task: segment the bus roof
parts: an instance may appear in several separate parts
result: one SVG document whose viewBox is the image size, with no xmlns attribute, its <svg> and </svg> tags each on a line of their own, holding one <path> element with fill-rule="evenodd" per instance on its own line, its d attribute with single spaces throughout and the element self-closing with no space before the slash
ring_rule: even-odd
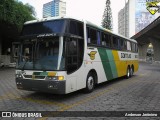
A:
<svg viewBox="0 0 160 120">
<path fill-rule="evenodd" d="M 24 25 L 29 24 L 40 22 L 48 21 L 62 19 L 72 19 L 86 23 L 86 24 L 94 27 L 104 31 L 108 32 L 112 34 L 123 38 L 129 40 L 133 42 L 136 42 L 137 44 L 137 41 L 133 39 L 128 38 L 119 34 L 114 33 L 111 31 L 102 27 L 92 23 L 93 22 L 90 22 L 86 20 L 76 18 L 72 17 L 68 17 L 64 16 L 63 17 L 59 16 L 57 17 L 53 17 L 43 18 L 39 20 L 33 20 L 25 22 Z"/>
</svg>

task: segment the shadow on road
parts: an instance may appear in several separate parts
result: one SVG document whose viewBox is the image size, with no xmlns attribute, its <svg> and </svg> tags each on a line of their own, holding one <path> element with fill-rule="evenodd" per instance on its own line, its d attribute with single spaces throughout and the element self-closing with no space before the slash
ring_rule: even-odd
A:
<svg viewBox="0 0 160 120">
<path fill-rule="evenodd" d="M 121 77 L 116 79 L 115 79 L 96 85 L 95 90 L 91 93 L 86 94 L 83 90 L 84 89 L 76 91 L 68 94 L 62 95 L 53 94 L 49 93 L 38 92 L 34 92 L 26 95 L 27 96 L 22 96 L 22 99 L 25 99 L 30 98 L 34 100 L 46 100 L 52 102 L 50 101 L 57 102 L 62 102 L 71 101 L 75 98 L 83 98 L 94 95 L 95 94 L 96 94 L 101 91 L 106 90 L 107 90 L 108 87 L 110 87 L 115 84 L 119 83 L 123 81 L 127 81 L 132 79 L 126 79 L 125 77 Z M 138 75 L 133 75 L 132 78 L 136 77 Z"/>
</svg>

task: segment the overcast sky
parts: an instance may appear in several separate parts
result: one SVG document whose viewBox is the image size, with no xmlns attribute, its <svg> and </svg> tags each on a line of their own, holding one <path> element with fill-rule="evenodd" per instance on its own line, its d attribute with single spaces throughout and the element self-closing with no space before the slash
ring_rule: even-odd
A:
<svg viewBox="0 0 160 120">
<path fill-rule="evenodd" d="M 98 25 L 101 25 L 102 18 L 105 7 L 105 4 L 106 0 L 65 0 L 67 5 L 66 11 L 66 15 L 68 16 L 72 16 L 78 18 L 87 20 Z M 118 14 L 119 10 L 123 8 L 125 3 L 125 0 L 109 0 L 111 1 L 111 5 L 113 20 L 113 31 L 117 33 L 118 31 Z M 18 0 L 21 1 L 24 3 L 28 3 L 34 7 L 37 14 L 37 18 L 41 19 L 42 18 L 42 14 L 43 4 L 49 2 L 53 0 Z"/>
</svg>

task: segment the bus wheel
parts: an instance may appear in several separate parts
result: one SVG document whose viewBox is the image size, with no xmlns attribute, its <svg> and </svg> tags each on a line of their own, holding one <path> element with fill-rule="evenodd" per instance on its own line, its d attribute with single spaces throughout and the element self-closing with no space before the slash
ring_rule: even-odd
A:
<svg viewBox="0 0 160 120">
<path fill-rule="evenodd" d="M 95 86 L 95 78 L 90 72 L 87 76 L 86 82 L 86 86 L 85 91 L 87 93 L 89 93 L 93 91 Z"/>
<path fill-rule="evenodd" d="M 126 78 L 128 79 L 130 76 L 130 68 L 128 66 L 127 71 Z"/>
<path fill-rule="evenodd" d="M 134 76 L 133 75 L 133 67 L 131 67 L 130 70 L 130 77 Z"/>
</svg>

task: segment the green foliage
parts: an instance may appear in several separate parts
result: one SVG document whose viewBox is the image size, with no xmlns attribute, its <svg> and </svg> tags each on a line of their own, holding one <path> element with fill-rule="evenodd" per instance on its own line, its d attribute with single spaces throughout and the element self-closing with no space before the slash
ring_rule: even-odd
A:
<svg viewBox="0 0 160 120">
<path fill-rule="evenodd" d="M 21 29 L 24 23 L 25 22 L 29 20 L 31 20 L 35 19 L 35 12 L 34 8 L 31 5 L 27 4 L 25 5 L 21 2 L 16 1 L 18 0 L 0 0 L 0 21 L 4 21 L 10 23 L 8 24 L 13 24 L 17 26 L 18 30 L 21 31 Z"/>
<path fill-rule="evenodd" d="M 102 27 L 106 28 L 107 29 L 112 30 L 112 13 L 110 5 L 110 2 L 111 4 L 110 0 L 107 0 L 106 2 L 106 6 L 104 12 L 102 20 Z"/>
</svg>

